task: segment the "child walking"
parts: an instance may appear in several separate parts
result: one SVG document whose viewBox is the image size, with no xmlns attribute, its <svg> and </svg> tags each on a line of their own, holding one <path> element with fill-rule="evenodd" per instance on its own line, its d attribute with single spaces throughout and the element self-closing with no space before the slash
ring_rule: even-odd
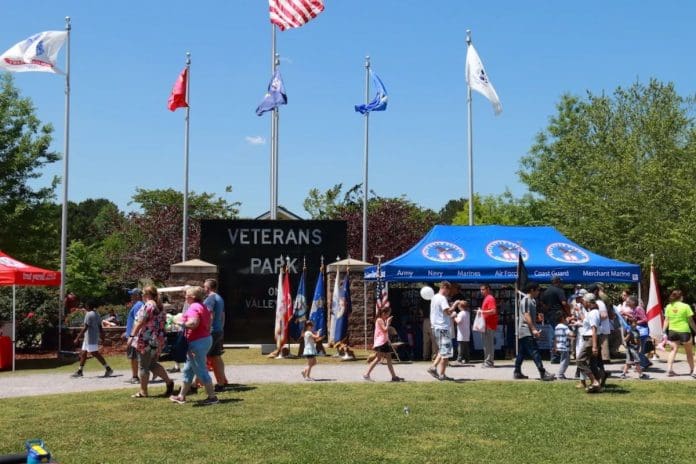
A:
<svg viewBox="0 0 696 464">
<path fill-rule="evenodd" d="M 319 332 L 316 334 L 312 331 L 314 323 L 310 320 L 306 320 L 304 327 L 304 336 L 303 334 L 304 344 L 303 357 L 307 358 L 307 365 L 301 372 L 304 379 L 308 381 L 314 380 L 311 376 L 311 371 L 313 367 L 317 363 L 316 359 L 317 353 L 316 343 L 323 339 Z"/>
<path fill-rule="evenodd" d="M 622 380 L 627 378 L 629 367 L 635 365 L 635 369 L 639 379 L 644 380 L 650 379 L 649 375 L 642 372 L 642 368 L 640 362 L 639 352 L 640 346 L 640 333 L 637 327 L 637 321 L 633 318 L 629 318 L 630 326 L 630 330 L 627 330 L 624 339 L 626 347 L 626 360 L 623 368 L 623 372 L 620 377 Z"/>
<path fill-rule="evenodd" d="M 373 348 L 376 353 L 375 359 L 370 363 L 366 372 L 362 378 L 367 381 L 372 381 L 370 374 L 377 364 L 383 360 L 386 360 L 388 369 L 391 375 L 391 381 L 396 382 L 405 380 L 396 375 L 392 363 L 391 354 L 392 348 L 388 338 L 388 330 L 392 320 L 391 311 L 390 307 L 382 307 L 379 312 L 378 317 L 375 322 L 375 326 Z"/>
<path fill-rule="evenodd" d="M 85 335 L 81 349 L 80 356 L 80 362 L 79 369 L 71 376 L 74 378 L 79 378 L 83 377 L 83 369 L 86 362 L 88 353 L 98 360 L 105 368 L 104 378 L 113 374 L 113 371 L 100 353 L 98 344 L 100 333 L 103 339 L 103 330 L 100 317 L 94 309 L 93 304 L 90 302 L 85 304 L 85 312 L 84 324 L 81 330 L 74 340 L 75 345 L 77 345 L 81 337 Z"/>
<path fill-rule="evenodd" d="M 571 323 L 572 318 L 569 316 L 560 321 L 555 327 L 554 332 L 554 351 L 560 355 L 560 364 L 558 373 L 556 374 L 556 378 L 560 380 L 567 380 L 565 373 L 568 367 L 570 358 L 569 343 L 569 338 L 572 332 L 568 325 Z"/>
</svg>

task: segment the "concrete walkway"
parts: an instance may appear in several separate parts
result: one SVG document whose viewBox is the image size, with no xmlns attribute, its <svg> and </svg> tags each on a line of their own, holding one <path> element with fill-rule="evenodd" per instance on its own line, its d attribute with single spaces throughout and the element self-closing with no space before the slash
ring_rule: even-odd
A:
<svg viewBox="0 0 696 464">
<path fill-rule="evenodd" d="M 0 376 L 0 398 L 5 398 L 65 393 L 121 389 L 137 390 L 137 386 L 129 383 L 130 371 L 117 371 L 109 378 L 100 377 L 102 371 L 87 371 L 83 378 L 74 379 L 64 372 L 22 375 L 22 372 Z M 293 383 L 305 383 L 300 372 L 303 366 L 298 364 L 289 365 L 280 360 L 275 365 L 227 365 L 226 370 L 228 380 L 234 384 Z M 454 364 L 447 371 L 447 375 L 457 381 L 478 380 L 513 381 L 513 360 L 499 360 L 494 368 L 482 368 L 480 363 L 474 363 L 461 366 Z M 316 381 L 342 383 L 366 382 L 361 378 L 367 366 L 364 361 L 337 363 L 322 363 L 322 358 L 318 358 L 318 364 L 312 371 Z M 696 381 L 688 375 L 689 369 L 687 363 L 682 359 L 674 363 L 674 370 L 678 375 L 674 377 L 667 377 L 665 360 L 654 361 L 654 366 L 647 371 L 653 381 L 671 380 Z M 423 362 L 395 364 L 396 373 L 408 382 L 438 382 L 425 371 L 430 364 Z M 631 370 L 628 381 L 619 379 L 623 366 L 619 360 L 614 360 L 606 369 L 613 375 L 608 382 L 636 382 L 636 374 Z M 372 374 L 374 382 L 388 382 L 390 378 L 387 368 L 381 365 L 376 367 Z M 525 361 L 522 371 L 531 378 L 525 381 L 538 381 L 538 373 L 532 361 Z M 159 394 L 164 386 L 161 380 L 152 384 L 153 394 Z M 548 372 L 555 374 L 559 366 L 546 361 L 544 364 Z M 170 374 L 179 386 L 181 381 L 181 373 Z M 571 364 L 566 373 L 571 377 L 575 372 L 575 365 Z M 573 380 L 567 380 L 562 382 L 571 384 Z"/>
</svg>

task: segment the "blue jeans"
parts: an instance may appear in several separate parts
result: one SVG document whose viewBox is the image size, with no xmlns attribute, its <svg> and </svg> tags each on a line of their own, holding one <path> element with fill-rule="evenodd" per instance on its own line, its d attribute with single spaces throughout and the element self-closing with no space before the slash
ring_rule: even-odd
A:
<svg viewBox="0 0 696 464">
<path fill-rule="evenodd" d="M 539 372 L 542 376 L 546 373 L 541 359 L 541 355 L 538 349 L 537 343 L 533 336 L 526 336 L 519 339 L 518 344 L 518 353 L 515 360 L 514 371 L 516 373 L 521 373 L 521 369 L 522 363 L 526 356 L 531 357 L 535 364 Z"/>
<path fill-rule="evenodd" d="M 204 385 L 213 383 L 208 372 L 206 362 L 206 356 L 212 345 L 212 338 L 209 334 L 209 336 L 201 338 L 189 343 L 189 348 L 186 357 L 186 363 L 182 370 L 183 378 L 184 382 L 189 384 L 193 382 L 194 375 L 197 376 Z"/>
<path fill-rule="evenodd" d="M 647 337 L 641 337 L 640 342 L 640 348 L 639 352 L 640 364 L 643 369 L 647 368 L 652 362 L 647 358 L 646 354 L 646 345 L 650 337 L 646 336 Z"/>
<path fill-rule="evenodd" d="M 558 375 L 565 375 L 565 373 L 568 367 L 570 358 L 570 352 L 568 351 L 561 351 L 560 353 L 559 351 L 560 359 L 560 364 L 558 372 Z"/>
</svg>

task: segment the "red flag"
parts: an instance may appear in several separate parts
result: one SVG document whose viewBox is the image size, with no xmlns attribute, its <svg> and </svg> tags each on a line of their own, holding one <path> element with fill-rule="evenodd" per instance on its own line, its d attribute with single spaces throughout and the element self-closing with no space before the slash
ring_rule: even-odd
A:
<svg viewBox="0 0 696 464">
<path fill-rule="evenodd" d="M 288 28 L 297 28 L 302 26 L 315 17 L 324 10 L 323 0 L 269 0 L 270 21 L 277 26 L 282 31 Z"/>
<path fill-rule="evenodd" d="M 659 292 L 654 268 L 651 264 L 650 286 L 647 309 L 646 313 L 648 321 L 648 325 L 650 336 L 658 340 L 662 338 L 663 315 Z"/>
<path fill-rule="evenodd" d="M 284 328 L 283 338 L 284 344 L 288 339 L 288 333 L 290 322 L 293 316 L 293 303 L 290 291 L 289 273 L 287 269 L 284 275 L 283 292 L 284 318 Z"/>
<path fill-rule="evenodd" d="M 184 68 L 178 77 L 175 83 L 170 96 L 169 97 L 167 106 L 170 111 L 174 111 L 178 108 L 185 108 L 189 106 L 187 102 L 187 86 L 188 68 Z"/>
</svg>

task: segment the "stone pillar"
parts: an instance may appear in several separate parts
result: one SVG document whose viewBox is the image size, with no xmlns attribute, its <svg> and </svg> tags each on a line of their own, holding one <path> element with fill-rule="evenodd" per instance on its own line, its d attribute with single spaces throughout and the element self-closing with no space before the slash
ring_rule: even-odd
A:
<svg viewBox="0 0 696 464">
<path fill-rule="evenodd" d="M 218 266 L 198 259 L 191 260 L 171 265 L 170 268 L 170 278 L 167 282 L 167 286 L 173 287 L 190 285 L 195 286 L 203 286 L 204 281 L 209 278 L 218 279 Z M 184 301 L 184 296 L 183 292 L 177 292 L 168 294 L 171 303 L 178 308 L 182 308 Z"/>
</svg>

